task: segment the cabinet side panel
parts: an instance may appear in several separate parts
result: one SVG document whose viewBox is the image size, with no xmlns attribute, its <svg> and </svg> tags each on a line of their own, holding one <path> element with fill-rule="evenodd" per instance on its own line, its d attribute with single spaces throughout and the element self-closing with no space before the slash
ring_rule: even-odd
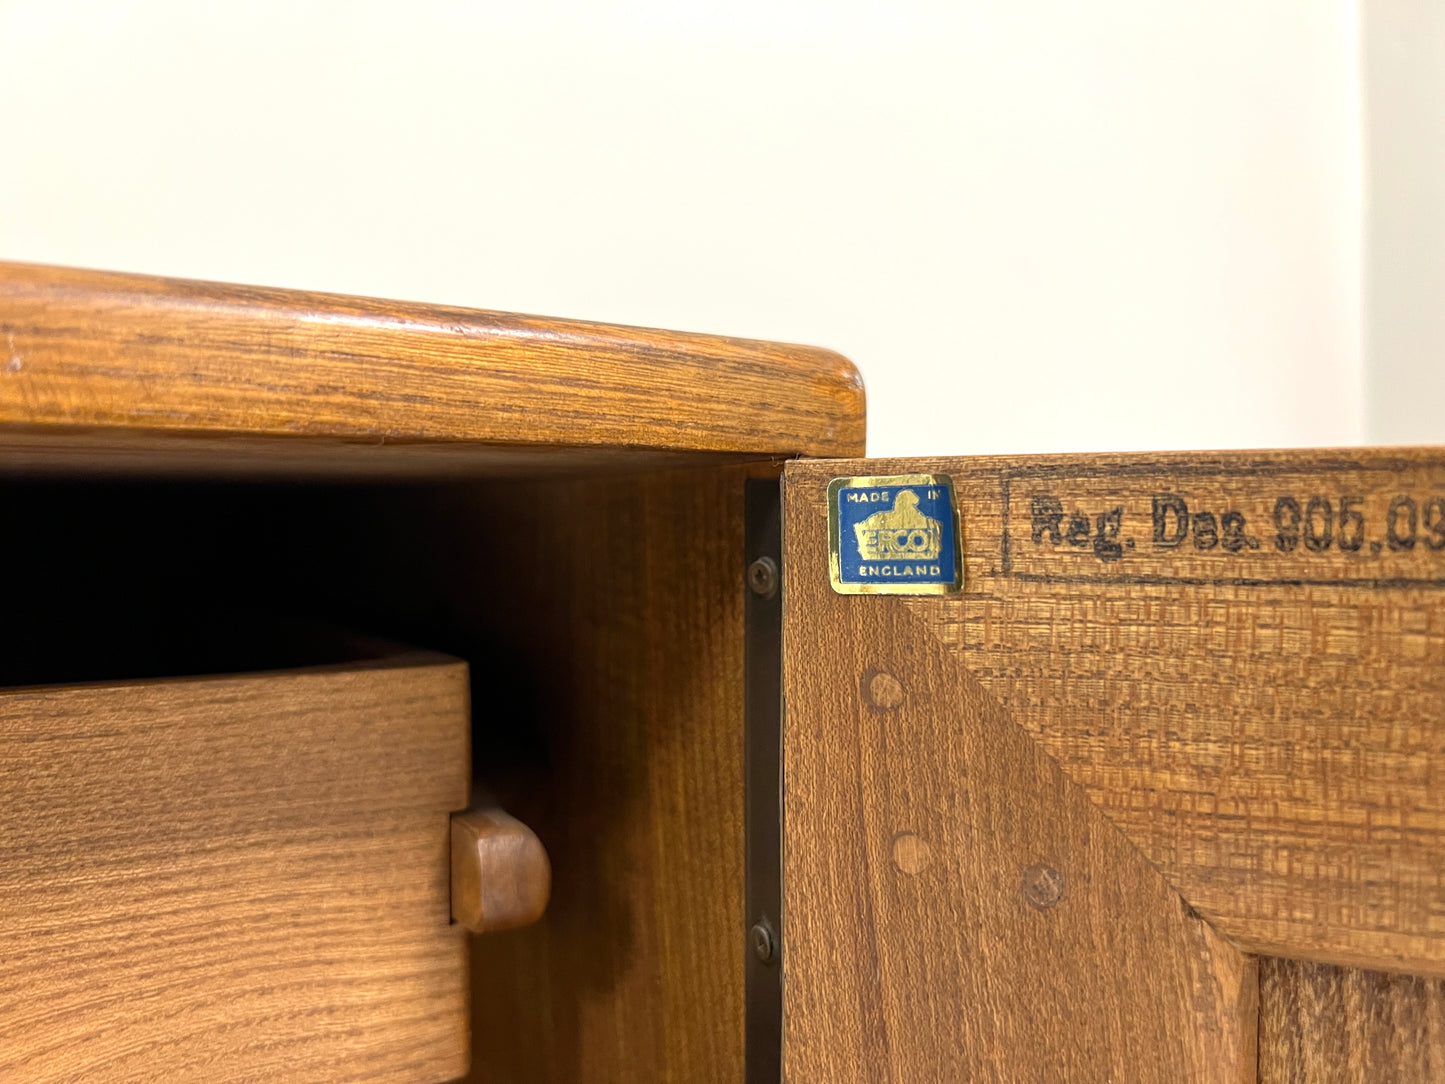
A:
<svg viewBox="0 0 1445 1084">
<path fill-rule="evenodd" d="M 476 773 L 507 809 L 537 831 L 552 858 L 553 890 L 547 913 L 533 928 L 472 938 L 473 1077 L 477 1081 L 741 1080 L 744 1054 L 743 473 L 731 468 L 590 481 L 509 484 L 441 491 L 390 523 L 399 548 L 380 546 L 386 562 L 367 590 L 400 593 L 386 604 L 394 613 L 427 600 L 417 618 L 439 642 L 473 663 Z"/>
</svg>

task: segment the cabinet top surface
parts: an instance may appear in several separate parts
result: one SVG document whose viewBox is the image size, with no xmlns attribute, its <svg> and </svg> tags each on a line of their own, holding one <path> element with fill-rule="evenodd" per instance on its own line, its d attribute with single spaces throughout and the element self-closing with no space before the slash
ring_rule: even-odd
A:
<svg viewBox="0 0 1445 1084">
<path fill-rule="evenodd" d="M 206 458 L 221 445 L 264 447 L 263 458 L 334 445 L 368 449 L 373 463 L 388 457 L 439 462 L 512 462 L 521 451 L 530 472 L 538 463 L 696 453 L 745 456 L 856 455 L 863 451 L 864 395 L 857 369 L 844 357 L 819 348 L 337 295 L 0 262 L 0 444 L 43 459 L 46 448 L 129 451 L 139 464 L 169 451 Z"/>
</svg>

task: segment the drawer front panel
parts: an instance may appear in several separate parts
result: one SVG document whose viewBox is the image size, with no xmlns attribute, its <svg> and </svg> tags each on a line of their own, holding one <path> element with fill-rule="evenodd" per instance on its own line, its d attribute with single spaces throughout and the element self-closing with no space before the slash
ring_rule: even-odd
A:
<svg viewBox="0 0 1445 1084">
<path fill-rule="evenodd" d="M 0 1072 L 3 1079 L 449 1079 L 467 1068 L 465 940 L 449 919 L 448 814 L 467 802 L 469 729 L 465 664 L 418 653 L 379 663 L 244 676 L 16 690 L 0 694 L 0 777 L 5 797 L 0 844 Z"/>
</svg>

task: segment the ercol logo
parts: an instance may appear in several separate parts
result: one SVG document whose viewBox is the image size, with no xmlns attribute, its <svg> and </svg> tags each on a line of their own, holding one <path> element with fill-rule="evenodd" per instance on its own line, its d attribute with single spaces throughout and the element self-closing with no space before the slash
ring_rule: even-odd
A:
<svg viewBox="0 0 1445 1084">
<path fill-rule="evenodd" d="M 942 524 L 918 510 L 919 498 L 912 489 L 900 489 L 891 510 L 877 512 L 854 525 L 860 557 L 865 561 L 910 560 L 934 560 L 940 555 L 942 547 Z"/>
</svg>

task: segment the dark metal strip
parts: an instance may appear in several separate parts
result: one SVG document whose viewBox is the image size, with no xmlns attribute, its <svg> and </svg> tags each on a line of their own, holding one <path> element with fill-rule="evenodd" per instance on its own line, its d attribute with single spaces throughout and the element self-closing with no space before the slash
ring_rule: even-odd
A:
<svg viewBox="0 0 1445 1084">
<path fill-rule="evenodd" d="M 782 819 L 781 782 L 782 658 L 782 566 L 779 480 L 755 479 L 746 482 L 745 690 L 746 930 L 746 1079 L 749 1084 L 777 1084 L 782 1078 L 782 952 L 781 871 Z"/>
</svg>

